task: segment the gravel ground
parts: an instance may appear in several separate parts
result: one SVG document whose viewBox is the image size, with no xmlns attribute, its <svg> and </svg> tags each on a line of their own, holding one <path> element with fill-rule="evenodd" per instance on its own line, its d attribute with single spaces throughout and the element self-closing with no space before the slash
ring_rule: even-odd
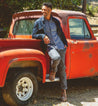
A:
<svg viewBox="0 0 98 106">
<path fill-rule="evenodd" d="M 68 101 L 66 102 L 61 102 L 60 99 L 61 92 L 59 82 L 47 83 L 46 83 L 42 85 L 40 83 L 39 90 L 39 94 L 35 105 L 33 106 L 98 106 L 98 81 L 93 80 L 93 79 L 86 78 L 84 79 L 78 79 L 72 80 L 68 80 L 68 91 L 67 89 Z"/>
<path fill-rule="evenodd" d="M 55 82 L 42 84 L 39 84 L 39 88 L 38 95 L 37 99 L 35 100 L 35 104 L 31 104 L 27 106 L 98 106 L 98 81 L 92 80 L 94 79 L 86 78 L 82 78 L 84 79 L 80 79 L 68 80 L 68 91 L 67 89 L 68 101 L 66 102 L 61 102 L 60 99 L 61 92 L 59 82 Z M 7 105 L 6 105 L 2 99 L 2 96 L 0 99 L 0 106 L 9 106 Z"/>
<path fill-rule="evenodd" d="M 87 17 L 88 20 L 91 25 L 98 25 L 98 13 L 96 17 L 92 17 L 88 16 Z M 98 27 L 92 27 L 93 32 L 94 34 L 98 34 Z"/>
</svg>

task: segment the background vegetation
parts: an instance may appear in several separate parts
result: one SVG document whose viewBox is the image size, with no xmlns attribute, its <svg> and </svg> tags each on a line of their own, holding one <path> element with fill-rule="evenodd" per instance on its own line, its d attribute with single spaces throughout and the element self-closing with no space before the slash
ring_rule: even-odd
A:
<svg viewBox="0 0 98 106">
<path fill-rule="evenodd" d="M 52 3 L 54 8 L 65 9 L 71 9 L 69 10 L 73 9 L 76 10 L 75 6 L 72 4 L 71 0 L 9 0 L 11 1 L 7 0 L 0 0 L 0 27 L 5 27 L 5 28 L 9 26 L 11 21 L 12 15 L 14 13 L 19 11 L 28 10 L 36 9 L 40 9 L 43 2 L 50 2 Z M 79 4 L 81 0 L 73 0 L 74 3 L 75 1 L 75 3 Z"/>
<path fill-rule="evenodd" d="M 6 30 L 8 31 L 9 30 L 9 26 L 10 26 L 13 13 L 25 10 L 27 10 L 40 9 L 43 2 L 51 2 L 53 4 L 53 8 L 61 9 L 74 10 L 80 10 L 79 6 L 80 6 L 83 1 L 84 0 L 0 0 L 0 28 L 2 27 Z M 90 7 L 88 4 L 87 9 L 91 15 L 93 14 L 95 10 L 91 8 L 94 8 L 92 6 Z"/>
</svg>

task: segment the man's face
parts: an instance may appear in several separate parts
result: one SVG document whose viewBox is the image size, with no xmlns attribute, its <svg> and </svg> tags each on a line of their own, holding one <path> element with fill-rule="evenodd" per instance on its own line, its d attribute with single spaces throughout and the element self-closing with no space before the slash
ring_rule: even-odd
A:
<svg viewBox="0 0 98 106">
<path fill-rule="evenodd" d="M 46 6 L 42 6 L 42 12 L 44 17 L 47 17 L 51 15 L 51 12 L 52 10 Z"/>
</svg>

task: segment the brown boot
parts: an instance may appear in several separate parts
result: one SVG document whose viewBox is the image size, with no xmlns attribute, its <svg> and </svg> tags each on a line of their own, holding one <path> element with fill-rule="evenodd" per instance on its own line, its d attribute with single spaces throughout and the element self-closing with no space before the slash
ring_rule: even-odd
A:
<svg viewBox="0 0 98 106">
<path fill-rule="evenodd" d="M 49 75 L 49 79 L 52 81 L 54 81 L 56 73 L 56 72 L 51 71 Z"/>
<path fill-rule="evenodd" d="M 67 96 L 66 91 L 67 90 L 63 89 L 62 90 L 61 98 L 62 102 L 66 102 L 67 100 Z"/>
</svg>

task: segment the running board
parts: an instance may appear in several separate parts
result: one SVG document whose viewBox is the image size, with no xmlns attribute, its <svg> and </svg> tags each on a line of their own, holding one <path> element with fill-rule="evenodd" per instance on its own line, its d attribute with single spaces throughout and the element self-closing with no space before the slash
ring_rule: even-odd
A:
<svg viewBox="0 0 98 106">
<path fill-rule="evenodd" d="M 54 81 L 49 80 L 49 74 L 46 74 L 46 78 L 45 82 L 56 82 L 61 80 L 57 77 L 56 77 Z"/>
</svg>

